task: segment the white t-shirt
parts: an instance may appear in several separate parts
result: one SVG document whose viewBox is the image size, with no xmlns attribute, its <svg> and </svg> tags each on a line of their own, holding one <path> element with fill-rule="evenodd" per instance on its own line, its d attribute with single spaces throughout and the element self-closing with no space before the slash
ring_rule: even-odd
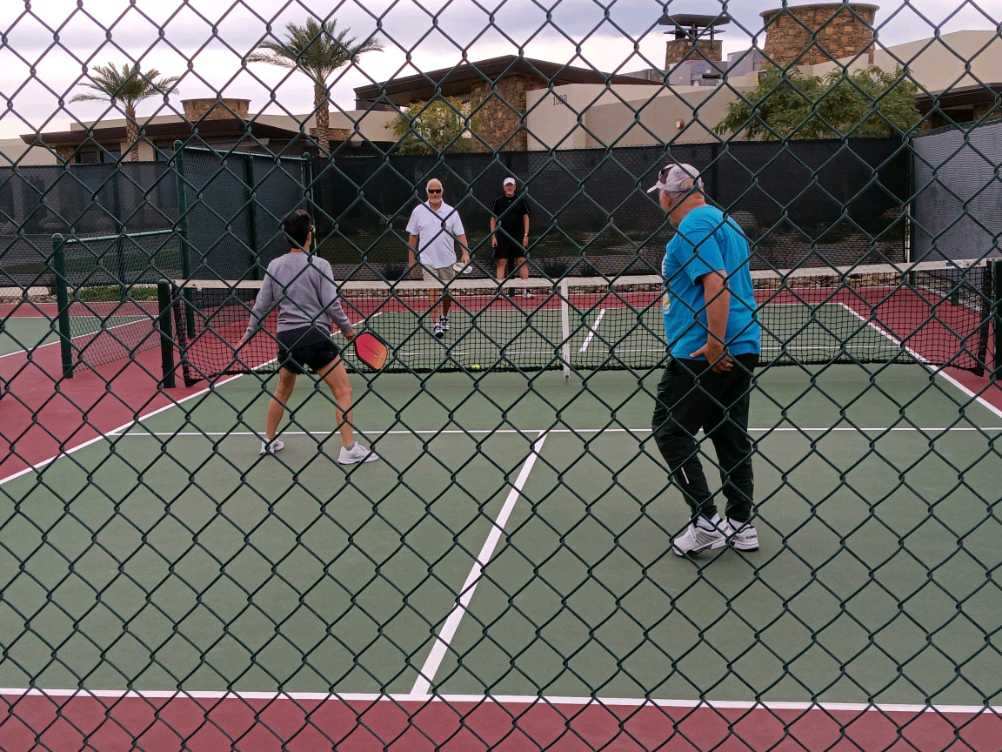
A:
<svg viewBox="0 0 1002 752">
<path fill-rule="evenodd" d="M 455 237 L 466 234 L 457 210 L 443 202 L 437 212 L 431 209 L 427 202 L 423 202 L 414 208 L 406 229 L 409 234 L 419 236 L 417 261 L 420 265 L 437 269 L 450 266 L 457 261 L 455 249 Z"/>
</svg>

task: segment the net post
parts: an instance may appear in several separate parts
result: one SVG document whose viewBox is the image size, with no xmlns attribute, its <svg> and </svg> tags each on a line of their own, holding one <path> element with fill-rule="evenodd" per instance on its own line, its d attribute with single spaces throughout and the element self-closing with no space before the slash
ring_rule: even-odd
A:
<svg viewBox="0 0 1002 752">
<path fill-rule="evenodd" d="M 70 323 L 69 294 L 66 276 L 64 247 L 65 243 L 64 237 L 59 233 L 52 235 L 52 261 L 54 272 L 57 303 L 57 323 L 60 340 L 61 364 L 63 378 L 73 378 L 72 339 Z"/>
<path fill-rule="evenodd" d="M 172 325 L 172 306 L 171 283 L 164 279 L 160 279 L 157 284 L 158 310 L 157 326 L 160 338 L 162 373 L 161 388 L 172 388 L 176 387 L 175 374 L 174 349 Z"/>
<path fill-rule="evenodd" d="M 569 380 L 571 373 L 571 359 L 569 301 L 569 283 L 566 277 L 560 280 L 559 285 L 561 333 L 562 343 L 561 342 L 562 370 L 565 380 Z"/>
<path fill-rule="evenodd" d="M 262 268 L 260 260 L 260 253 L 259 240 L 257 234 L 257 214 L 254 178 L 253 158 L 249 156 L 239 156 L 244 164 L 243 179 L 244 177 L 246 215 L 248 219 L 248 239 L 250 247 L 249 254 L 249 269 L 253 279 L 258 280 L 262 279 Z"/>
<path fill-rule="evenodd" d="M 992 288 L 991 305 L 992 310 L 991 323 L 994 333 L 993 339 L 994 357 L 990 372 L 990 379 L 994 384 L 1002 379 L 1002 260 L 997 259 L 990 262 L 991 290 Z"/>
</svg>

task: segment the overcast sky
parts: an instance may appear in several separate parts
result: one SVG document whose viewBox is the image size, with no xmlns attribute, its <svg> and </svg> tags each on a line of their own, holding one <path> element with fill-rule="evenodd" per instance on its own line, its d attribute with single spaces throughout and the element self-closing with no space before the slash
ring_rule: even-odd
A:
<svg viewBox="0 0 1002 752">
<path fill-rule="evenodd" d="M 760 12 L 779 6 L 781 0 L 667 0 L 609 0 L 608 10 L 595 0 L 369 0 L 311 0 L 305 3 L 286 0 L 135 0 L 81 0 L 43 0 L 33 0 L 27 12 L 23 0 L 0 0 L 0 138 L 11 138 L 30 131 L 67 129 L 71 121 L 100 118 L 105 108 L 98 104 L 69 103 L 88 65 L 136 60 L 167 75 L 184 75 L 172 104 L 179 109 L 181 98 L 223 95 L 251 99 L 251 111 L 304 113 L 312 108 L 312 88 L 304 76 L 264 65 L 242 66 L 241 59 L 271 32 L 279 33 L 289 21 L 301 22 L 310 14 L 331 13 L 359 39 L 377 33 L 386 49 L 366 56 L 360 66 L 346 69 L 331 83 L 335 105 L 351 110 L 355 86 L 451 65 L 464 58 L 472 60 L 522 52 L 527 56 L 623 73 L 663 64 L 665 37 L 657 22 L 663 13 L 729 13 L 734 20 L 723 35 L 725 54 L 747 48 L 757 33 L 759 46 L 764 42 Z M 938 24 L 944 32 L 966 29 L 997 29 L 1002 19 L 1002 0 L 959 3 L 955 0 L 878 0 L 879 40 L 886 45 L 930 37 Z M 151 115 L 164 105 L 150 99 L 139 106 L 140 115 Z"/>
</svg>

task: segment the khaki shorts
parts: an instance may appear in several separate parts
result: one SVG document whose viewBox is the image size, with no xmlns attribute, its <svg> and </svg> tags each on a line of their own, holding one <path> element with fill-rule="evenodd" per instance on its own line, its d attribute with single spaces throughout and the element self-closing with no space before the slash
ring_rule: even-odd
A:
<svg viewBox="0 0 1002 752">
<path fill-rule="evenodd" d="M 422 276 L 425 282 L 437 282 L 446 283 L 456 279 L 458 272 L 450 265 L 445 267 L 436 268 L 421 266 Z"/>
</svg>

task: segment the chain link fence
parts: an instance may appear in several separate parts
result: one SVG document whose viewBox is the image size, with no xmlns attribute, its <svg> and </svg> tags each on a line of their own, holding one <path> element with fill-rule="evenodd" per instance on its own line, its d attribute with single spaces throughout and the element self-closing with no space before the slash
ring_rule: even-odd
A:
<svg viewBox="0 0 1002 752">
<path fill-rule="evenodd" d="M 708 192 L 740 222 L 752 245 L 752 266 L 759 269 L 904 261 L 908 159 L 899 139 L 839 142 L 741 143 L 596 150 L 573 150 L 453 156 L 444 162 L 433 157 L 345 158 L 332 165 L 314 165 L 317 202 L 321 218 L 321 251 L 335 261 L 343 275 L 369 273 L 365 278 L 391 275 L 406 259 L 406 223 L 415 202 L 415 191 L 432 177 L 442 176 L 466 224 L 483 274 L 493 274 L 489 234 L 491 210 L 502 180 L 509 175 L 521 181 L 523 195 L 531 202 L 538 227 L 530 252 L 537 273 L 584 275 L 658 274 L 666 236 L 672 233 L 662 211 L 635 188 L 640 181 L 652 182 L 660 164 L 673 160 L 700 166 Z"/>
<path fill-rule="evenodd" d="M 998 481 L 1002 460 L 1002 264 L 1000 260 L 1002 38 L 997 4 L 728 3 L 664 4 L 509 3 L 492 11 L 472 2 L 360 4 L 245 2 L 28 3 L 0 7 L 0 644 L 0 750 L 294 750 L 998 750 L 1002 732 L 1002 563 Z"/>
</svg>

